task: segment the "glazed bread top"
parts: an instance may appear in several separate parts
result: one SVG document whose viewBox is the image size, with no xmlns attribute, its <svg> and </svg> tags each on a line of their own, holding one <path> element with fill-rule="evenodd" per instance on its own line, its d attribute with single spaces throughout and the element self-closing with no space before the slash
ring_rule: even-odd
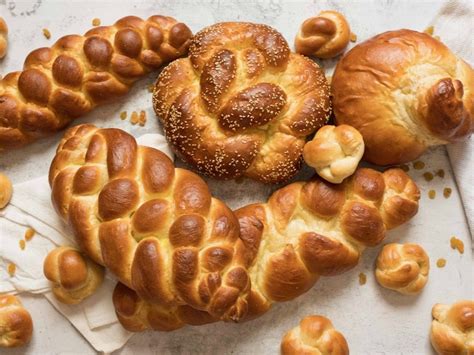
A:
<svg viewBox="0 0 474 355">
<path fill-rule="evenodd" d="M 15 295 L 0 295 L 0 347 L 15 347 L 22 346 L 28 343 L 32 337 L 33 327 L 32 319 L 29 312 L 24 308 L 20 300 Z"/>
<path fill-rule="evenodd" d="M 168 140 L 178 155 L 200 172 L 218 178 L 233 178 L 244 175 L 268 183 L 275 183 L 288 180 L 300 169 L 305 138 L 327 122 L 330 111 L 329 88 L 322 70 L 308 58 L 291 52 L 285 39 L 274 29 L 266 25 L 247 23 L 229 22 L 216 24 L 202 30 L 193 37 L 188 58 L 177 60 L 166 67 L 158 78 L 153 97 L 154 108 L 162 122 Z"/>
<path fill-rule="evenodd" d="M 3 18 L 1 16 L 0 18 L 0 59 L 4 58 L 7 52 L 8 44 L 7 38 L 8 32 L 8 27 Z"/>
<path fill-rule="evenodd" d="M 356 46 L 347 53 L 338 64 L 332 79 L 333 103 L 337 124 L 348 124 L 356 128 L 361 132 L 366 146 L 365 157 L 370 162 L 381 165 L 396 164 L 413 160 L 419 156 L 427 147 L 456 141 L 468 137 L 474 130 L 474 71 L 467 63 L 453 54 L 444 44 L 427 34 L 409 30 L 400 30 L 383 33 Z"/>
<path fill-rule="evenodd" d="M 133 83 L 149 72 L 186 53 L 192 33 L 186 25 L 179 23 L 171 17 L 153 16 L 146 20 L 132 16 L 119 19 L 113 26 L 94 27 L 84 35 L 69 35 L 61 38 L 50 48 L 39 48 L 30 53 L 25 61 L 23 71 L 8 74 L 0 82 L 0 148 L 11 148 L 24 145 L 40 137 L 53 133 L 68 124 L 71 120 L 87 113 L 99 104 L 113 100 L 127 93 Z"/>
</svg>

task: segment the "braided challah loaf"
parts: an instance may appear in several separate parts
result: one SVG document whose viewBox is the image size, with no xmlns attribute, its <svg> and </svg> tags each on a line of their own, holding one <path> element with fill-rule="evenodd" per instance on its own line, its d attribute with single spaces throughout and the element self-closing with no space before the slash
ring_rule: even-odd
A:
<svg viewBox="0 0 474 355">
<path fill-rule="evenodd" d="M 146 20 L 130 16 L 118 20 L 113 26 L 93 28 L 83 36 L 71 35 L 60 38 L 51 48 L 40 48 L 30 53 L 26 59 L 23 71 L 10 73 L 0 81 L 0 148 L 10 148 L 23 145 L 37 138 L 54 132 L 62 128 L 72 120 L 87 113 L 97 105 L 110 101 L 127 93 L 133 83 L 149 72 L 186 53 L 192 33 L 187 26 L 169 17 L 153 16 Z"/>
<path fill-rule="evenodd" d="M 103 268 L 88 259 L 77 250 L 71 247 L 62 246 L 54 249 L 49 253 L 44 261 L 44 276 L 53 283 L 52 290 L 57 299 L 62 303 L 71 304 L 76 304 L 81 302 L 86 298 L 93 294 L 97 288 L 101 285 L 104 277 L 104 272 Z"/>
<path fill-rule="evenodd" d="M 7 52 L 8 43 L 7 38 L 8 33 L 8 29 L 7 25 L 2 17 L 0 17 L 0 59 L 4 58 Z"/>
<path fill-rule="evenodd" d="M 375 274 L 377 280 L 382 286 L 399 292 L 407 295 L 420 293 L 427 281 L 430 267 L 429 262 L 429 257 L 421 246 L 412 243 L 402 244 L 391 243 L 384 246 L 382 250 L 377 257 Z"/>
<path fill-rule="evenodd" d="M 33 323 L 30 314 L 23 306 L 19 299 L 13 295 L 0 295 L 0 347 L 16 347 L 24 345 L 29 342 L 32 336 L 33 328 Z"/>
<path fill-rule="evenodd" d="M 351 32 L 348 22 L 342 14 L 336 11 L 330 10 L 325 11 L 321 11 L 318 16 L 312 17 L 304 21 L 295 39 L 295 49 L 297 53 L 320 58 L 332 58 L 342 53 L 349 43 Z"/>
<path fill-rule="evenodd" d="M 392 169 L 382 173 L 367 169 L 360 169 L 341 185 L 332 185 L 318 178 L 306 183 L 294 183 L 275 192 L 267 203 L 250 205 L 235 211 L 240 223 L 241 239 L 243 243 L 237 242 L 233 262 L 245 266 L 251 281 L 251 287 L 247 297 L 248 309 L 245 319 L 251 319 L 265 313 L 273 302 L 290 300 L 306 292 L 318 279 L 320 275 L 337 275 L 357 265 L 361 253 L 366 246 L 375 246 L 383 240 L 386 231 L 407 221 L 417 213 L 419 192 L 413 181 L 401 169 Z M 162 330 L 166 319 L 172 319 L 177 328 L 186 324 L 202 324 L 216 320 L 203 313 L 188 312 L 184 315 L 183 309 L 168 309 L 166 314 L 162 308 L 144 301 L 132 290 L 119 285 L 115 291 L 114 302 L 119 319 L 127 329 L 136 331 L 149 328 Z"/>
<path fill-rule="evenodd" d="M 171 160 L 163 153 L 158 150 L 138 145 L 132 135 L 117 129 L 100 129 L 90 125 L 80 125 L 68 130 L 58 149 L 50 170 L 53 204 L 61 216 L 71 225 L 78 243 L 83 251 L 96 262 L 109 268 L 123 283 L 137 291 L 142 298 L 162 307 L 165 314 L 181 306 L 207 312 L 217 319 L 240 319 L 247 310 L 246 296 L 249 286 L 247 271 L 240 263 L 241 259 L 235 257 L 240 243 L 238 222 L 230 209 L 222 202 L 212 197 L 206 184 L 199 176 L 186 170 L 175 168 Z"/>
<path fill-rule="evenodd" d="M 181 158 L 202 173 L 218 178 L 234 178 L 242 175 L 268 183 L 275 183 L 288 180 L 300 169 L 305 138 L 327 122 L 330 112 L 329 88 L 322 70 L 308 58 L 291 52 L 285 39 L 274 28 L 259 24 L 230 22 L 216 24 L 204 29 L 193 37 L 188 58 L 176 60 L 165 68 L 158 78 L 153 97 L 155 111 L 163 123 L 167 139 Z"/>
<path fill-rule="evenodd" d="M 286 333 L 281 342 L 281 355 L 349 355 L 349 348 L 346 340 L 342 334 L 335 329 L 331 321 L 325 317 L 321 316 L 308 316 L 301 320 L 300 324 Z"/>
<path fill-rule="evenodd" d="M 431 327 L 430 337 L 432 345 L 438 354 L 443 355 L 470 355 L 474 354 L 474 301 L 470 300 L 462 300 L 451 305 L 437 304 L 433 306 L 432 313 L 433 319 Z"/>
</svg>

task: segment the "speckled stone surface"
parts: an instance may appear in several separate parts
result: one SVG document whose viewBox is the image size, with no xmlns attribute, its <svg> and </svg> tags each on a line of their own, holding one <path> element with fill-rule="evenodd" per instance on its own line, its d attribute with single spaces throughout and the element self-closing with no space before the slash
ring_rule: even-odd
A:
<svg viewBox="0 0 474 355">
<path fill-rule="evenodd" d="M 278 354 L 282 334 L 308 314 L 326 315 L 347 338 L 352 354 L 432 354 L 428 339 L 431 307 L 435 302 L 450 303 L 461 298 L 473 298 L 472 258 L 470 240 L 462 208 L 444 148 L 437 148 L 421 158 L 427 164 L 423 170 L 416 170 L 410 165 L 409 173 L 418 183 L 422 192 L 419 214 L 408 224 L 389 233 L 386 242 L 418 242 L 425 248 L 431 259 L 430 279 L 424 291 L 417 297 L 403 296 L 378 286 L 373 275 L 373 263 L 380 248 L 367 250 L 358 266 L 342 276 L 321 279 L 312 290 L 294 301 L 275 305 L 265 316 L 245 324 L 215 324 L 199 327 L 189 327 L 170 333 L 157 333 L 149 332 L 135 335 L 118 354 Z M 82 33 L 89 29 L 93 18 L 100 18 L 103 25 L 112 23 L 120 17 L 131 14 L 145 17 L 155 14 L 171 15 L 188 24 L 194 31 L 218 21 L 249 21 L 265 23 L 276 27 L 291 44 L 301 22 L 323 9 L 336 9 L 345 13 L 359 41 L 386 30 L 402 28 L 425 29 L 442 4 L 442 1 L 394 1 L 390 0 L 370 1 L 182 1 L 53 1 L 47 0 L 25 1 L 0 0 L 0 13 L 10 26 L 10 47 L 8 55 L 0 65 L 0 75 L 20 68 L 27 53 L 35 48 L 52 44 L 54 40 L 65 34 Z M 34 337 L 28 347 L 7 352 L 11 354 L 87 354 L 95 352 L 78 332 L 41 297 L 24 295 L 22 299 L 32 314 L 35 325 Z M 75 123 L 89 122 L 106 127 L 120 127 L 137 136 L 160 130 L 151 109 L 151 96 L 146 87 L 156 79 L 155 73 L 137 84 L 130 94 L 121 101 L 98 109 Z M 6 171 L 15 184 L 46 173 L 61 133 L 19 151 L 0 153 L 0 171 Z M 213 192 L 234 208 L 250 202 L 265 199 L 275 187 L 264 186 L 250 181 L 236 182 L 209 181 Z M 127 121 L 121 121 L 118 114 L 122 111 L 137 111 L 148 109 L 148 121 L 146 127 L 133 126 Z M 461 255 L 449 247 L 449 239 L 454 234 L 465 243 L 465 254 Z M 430 182 L 423 180 L 423 172 L 445 169 L 445 178 L 436 177 Z M 366 285 L 360 286 L 357 279 L 360 272 L 365 272 L 368 280 Z M 447 260 L 446 268 L 438 269 L 435 264 L 440 256 Z M 449 199 L 442 197 L 444 187 L 453 187 L 453 193 Z M 321 63 L 330 73 L 335 61 L 328 60 Z M 50 30 L 52 37 L 49 41 L 42 34 L 43 27 Z M 436 199 L 430 200 L 427 193 L 432 189 L 437 191 Z M 298 178 L 308 177 L 311 173 L 307 168 Z"/>
</svg>

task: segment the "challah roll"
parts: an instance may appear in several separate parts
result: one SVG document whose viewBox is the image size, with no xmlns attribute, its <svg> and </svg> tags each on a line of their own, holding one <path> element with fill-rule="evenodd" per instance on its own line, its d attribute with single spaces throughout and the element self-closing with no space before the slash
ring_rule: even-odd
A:
<svg viewBox="0 0 474 355">
<path fill-rule="evenodd" d="M 301 320 L 300 324 L 286 333 L 281 342 L 281 355 L 349 355 L 349 348 L 346 340 L 343 335 L 334 328 L 330 320 L 325 317 L 316 315 L 314 316 L 308 316 Z"/>
<path fill-rule="evenodd" d="M 162 71 L 155 86 L 153 101 L 155 111 L 163 124 L 166 137 L 178 156 L 202 173 L 218 178 L 227 179 L 245 176 L 267 183 L 283 182 L 296 174 L 301 167 L 303 147 L 307 137 L 327 122 L 330 112 L 329 87 L 323 72 L 314 62 L 303 56 L 291 52 L 283 36 L 274 29 L 266 25 L 247 23 L 229 22 L 215 24 L 200 31 L 191 41 L 189 57 L 174 61 Z"/>
<path fill-rule="evenodd" d="M 1 173 L 0 174 L 0 209 L 4 208 L 10 201 L 12 196 L 13 189 L 12 184 L 10 180 L 5 174 Z"/>
<path fill-rule="evenodd" d="M 8 44 L 7 38 L 8 32 L 8 27 L 6 23 L 2 17 L 0 17 L 0 59 L 4 58 L 7 52 Z"/>
<path fill-rule="evenodd" d="M 429 257 L 421 246 L 412 243 L 402 244 L 391 243 L 384 246 L 377 258 L 375 274 L 376 278 L 380 285 L 407 295 L 419 293 L 424 287 L 428 280 L 429 268 Z"/>
<path fill-rule="evenodd" d="M 358 129 L 363 136 L 366 148 L 364 157 L 370 162 L 381 165 L 397 164 L 411 161 L 418 157 L 429 147 L 461 140 L 472 134 L 474 130 L 474 72 L 472 67 L 452 53 L 444 44 L 427 34 L 409 30 L 398 30 L 384 33 L 374 37 L 352 48 L 339 62 L 332 78 L 332 88 L 334 111 L 337 124 L 348 124 Z"/>
<path fill-rule="evenodd" d="M 71 247 L 63 246 L 54 249 L 48 254 L 44 261 L 44 276 L 53 283 L 52 291 L 56 298 L 61 302 L 67 304 L 76 304 L 81 302 L 86 298 L 93 294 L 103 281 L 104 275 L 104 269 L 84 256 L 77 250 Z"/>
<path fill-rule="evenodd" d="M 156 70 L 164 64 L 186 53 L 192 33 L 187 26 L 169 17 L 153 16 L 146 20 L 132 16 L 121 18 L 112 26 L 94 27 L 83 36 L 71 35 L 60 38 L 51 48 L 40 48 L 30 53 L 25 61 L 23 71 L 8 74 L 0 82 L 0 148 L 12 148 L 24 145 L 38 138 L 55 132 L 63 128 L 72 120 L 89 112 L 97 105 L 114 100 L 128 92 L 132 84 L 152 70 Z"/>
<path fill-rule="evenodd" d="M 22 346 L 28 343 L 32 337 L 33 327 L 33 323 L 30 314 L 23 306 L 19 299 L 12 295 L 0 295 L 0 347 L 15 347 Z"/>
<path fill-rule="evenodd" d="M 364 153 L 364 144 L 362 136 L 355 128 L 347 125 L 342 125 L 337 127 L 328 125 L 318 130 L 314 138 L 304 146 L 303 156 L 306 163 L 315 169 L 319 176 L 332 183 L 340 183 L 346 178 L 354 173 Z"/>
<path fill-rule="evenodd" d="M 470 300 L 463 300 L 450 305 L 437 304 L 433 306 L 432 313 L 433 319 L 431 327 L 430 337 L 432 345 L 438 354 L 443 355 L 469 355 L 474 354 L 474 301 Z"/>
<path fill-rule="evenodd" d="M 295 49 L 297 53 L 320 58 L 332 58 L 342 53 L 347 46 L 350 40 L 351 31 L 348 22 L 342 14 L 336 11 L 330 10 L 320 12 L 317 16 L 309 18 L 303 22 L 295 39 Z"/>
</svg>

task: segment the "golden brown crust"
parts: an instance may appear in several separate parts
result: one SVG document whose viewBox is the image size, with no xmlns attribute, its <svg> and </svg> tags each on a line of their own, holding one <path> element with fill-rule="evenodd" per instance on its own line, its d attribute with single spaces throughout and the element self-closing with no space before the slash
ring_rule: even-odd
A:
<svg viewBox="0 0 474 355">
<path fill-rule="evenodd" d="M 281 355 L 349 355 L 349 348 L 346 340 L 342 334 L 334 328 L 330 320 L 322 316 L 308 316 L 302 319 L 299 325 L 286 333 L 281 342 Z"/>
<path fill-rule="evenodd" d="M 399 30 L 384 33 L 374 37 L 354 47 L 339 61 L 332 79 L 332 87 L 334 110 L 337 124 L 348 124 L 359 130 L 363 137 L 366 146 L 365 157 L 370 162 L 381 165 L 397 164 L 410 161 L 421 155 L 428 147 L 464 139 L 474 132 L 474 72 L 471 66 L 456 56 L 443 44 L 427 34 L 409 30 Z"/>
<path fill-rule="evenodd" d="M 468 355 L 474 353 L 474 301 L 470 300 L 462 300 L 451 305 L 435 304 L 432 310 L 433 319 L 430 334 L 431 344 L 438 354 L 443 355 Z"/>
<path fill-rule="evenodd" d="M 81 302 L 86 298 L 93 294 L 103 281 L 104 275 L 104 269 L 83 255 L 77 250 L 71 247 L 61 246 L 50 251 L 44 261 L 44 274 L 48 280 L 52 281 L 52 290 L 56 298 L 61 302 L 67 304 L 76 304 Z"/>
<path fill-rule="evenodd" d="M 193 37 L 188 58 L 177 60 L 166 67 L 159 76 L 153 95 L 153 102 L 155 111 L 163 123 L 167 139 L 180 157 L 201 172 L 214 177 L 228 179 L 244 175 L 268 183 L 282 182 L 289 179 L 300 169 L 302 152 L 306 137 L 327 122 L 330 111 L 329 88 L 322 70 L 308 58 L 290 52 L 288 45 L 280 33 L 268 26 L 258 24 L 230 22 L 216 24 L 204 29 Z"/>
<path fill-rule="evenodd" d="M 8 27 L 6 23 L 2 17 L 0 17 L 0 59 L 4 58 L 7 52 L 8 44 L 7 38 L 8 34 Z"/>
<path fill-rule="evenodd" d="M 12 295 L 0 295 L 0 347 L 17 347 L 25 345 L 31 340 L 33 329 L 33 324 L 32 319 L 28 311 L 23 306 L 19 299 Z"/>
<path fill-rule="evenodd" d="M 400 244 L 392 243 L 384 246 L 377 258 L 375 273 L 377 281 L 384 287 L 394 290 L 400 293 L 409 295 L 421 292 L 428 280 L 429 268 L 429 257 L 421 246 L 412 243 Z"/>
<path fill-rule="evenodd" d="M 237 258 L 240 242 L 238 221 L 226 205 L 211 196 L 208 186 L 199 176 L 187 170 L 177 169 L 165 154 L 155 149 L 139 146 L 131 135 L 118 129 L 100 129 L 90 125 L 72 127 L 62 140 L 50 169 L 53 203 L 61 216 L 71 225 L 78 243 L 83 251 L 96 262 L 109 268 L 123 283 L 137 292 L 142 300 L 155 304 L 151 308 L 155 322 L 166 323 L 168 317 L 175 317 L 178 325 L 187 323 L 187 312 L 182 316 L 174 313 L 186 306 L 207 314 L 207 318 L 230 320 L 239 320 L 247 311 L 246 297 L 250 284 L 246 269 L 241 266 L 243 258 Z"/>
<path fill-rule="evenodd" d="M 320 58 L 332 58 L 342 53 L 349 43 L 351 32 L 348 22 L 342 14 L 336 11 L 330 10 L 322 11 L 316 16 L 305 20 L 300 27 L 299 31 L 295 38 L 295 49 L 297 53 L 309 56 L 314 56 Z"/>
<path fill-rule="evenodd" d="M 23 71 L 10 73 L 0 83 L 0 148 L 12 148 L 24 145 L 38 138 L 59 131 L 72 120 L 89 112 L 97 105 L 113 100 L 127 93 L 134 82 L 149 72 L 186 53 L 192 33 L 186 26 L 170 17 L 152 16 L 146 20 L 132 16 L 121 18 L 112 26 L 94 27 L 83 36 L 77 35 L 69 35 L 61 38 L 50 48 L 40 48 L 30 53 L 26 59 Z"/>
<path fill-rule="evenodd" d="M 0 209 L 4 208 L 10 201 L 12 196 L 13 190 L 12 184 L 10 180 L 5 174 L 1 173 L 0 174 Z"/>
<path fill-rule="evenodd" d="M 303 156 L 306 163 L 315 169 L 319 176 L 332 183 L 340 183 L 346 178 L 354 173 L 364 153 L 364 144 L 362 136 L 355 128 L 347 125 L 334 126 L 326 125 L 317 131 L 315 137 L 304 146 Z"/>
</svg>

